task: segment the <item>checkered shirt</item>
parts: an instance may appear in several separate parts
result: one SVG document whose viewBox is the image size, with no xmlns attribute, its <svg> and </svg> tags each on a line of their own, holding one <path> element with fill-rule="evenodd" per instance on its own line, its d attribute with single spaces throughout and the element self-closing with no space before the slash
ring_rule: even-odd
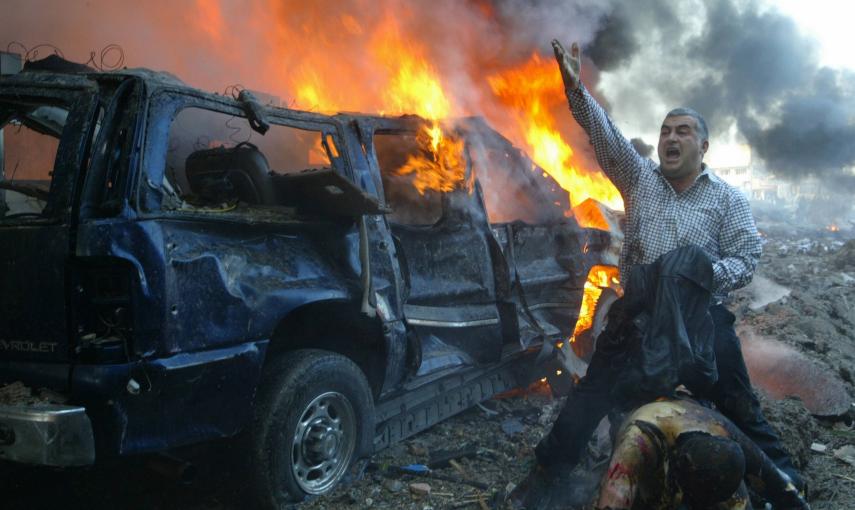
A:
<svg viewBox="0 0 855 510">
<path fill-rule="evenodd" d="M 634 264 L 652 263 L 661 255 L 681 246 L 696 245 L 703 249 L 713 262 L 714 284 L 713 294 L 716 301 L 725 299 L 728 292 L 744 286 L 750 282 L 761 253 L 761 243 L 747 199 L 742 193 L 716 176 L 704 165 L 694 184 L 682 193 L 676 193 L 655 162 L 638 154 L 631 142 L 624 137 L 603 109 L 583 87 L 566 92 L 573 116 L 590 137 L 599 165 L 618 189 L 624 201 L 626 216 L 623 224 L 625 239 L 621 250 L 620 271 L 623 278 Z"/>
</svg>

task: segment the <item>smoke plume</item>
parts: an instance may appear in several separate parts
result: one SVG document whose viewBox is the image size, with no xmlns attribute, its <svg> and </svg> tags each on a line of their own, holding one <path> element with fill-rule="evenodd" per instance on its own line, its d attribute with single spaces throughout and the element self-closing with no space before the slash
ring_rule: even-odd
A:
<svg viewBox="0 0 855 510">
<path fill-rule="evenodd" d="M 753 155 L 763 160 L 770 171 L 794 180 L 813 174 L 832 187 L 846 186 L 849 191 L 855 189 L 855 179 L 844 170 L 855 163 L 855 92 L 851 71 L 820 66 L 817 43 L 799 31 L 792 19 L 756 1 L 715 0 L 676 3 L 663 0 L 643 0 L 617 4 L 585 52 L 600 69 L 611 71 L 609 90 L 616 118 L 629 123 L 656 122 L 670 107 L 685 105 L 696 109 L 706 117 L 714 136 L 723 135 L 734 124 L 752 149 Z"/>
</svg>

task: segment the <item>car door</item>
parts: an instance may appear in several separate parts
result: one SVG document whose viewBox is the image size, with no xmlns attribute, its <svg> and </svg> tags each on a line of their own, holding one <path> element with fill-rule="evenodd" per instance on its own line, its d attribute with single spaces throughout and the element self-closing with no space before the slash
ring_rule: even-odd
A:
<svg viewBox="0 0 855 510">
<path fill-rule="evenodd" d="M 68 377 L 68 363 L 73 356 L 68 325 L 68 270 L 75 220 L 72 205 L 74 186 L 87 161 L 89 143 L 96 123 L 98 106 L 94 83 L 82 77 L 77 79 L 69 78 L 66 86 L 54 88 L 50 86 L 18 86 L 0 81 L 0 159 L 0 271 L 0 368 L 8 361 L 1 378 L 27 380 L 28 372 L 16 373 L 16 362 L 42 362 L 40 376 L 48 376 L 50 381 L 43 379 L 37 384 L 64 386 Z"/>
<path fill-rule="evenodd" d="M 405 321 L 412 335 L 416 336 L 420 352 L 417 375 L 423 376 L 457 367 L 481 365 L 498 360 L 501 356 L 503 339 L 491 250 L 489 230 L 479 216 L 483 214 L 483 207 L 471 187 L 467 189 L 464 178 L 454 190 L 418 189 L 415 173 L 404 174 L 400 172 L 401 167 L 422 152 L 415 133 L 411 130 L 394 129 L 395 126 L 382 126 L 373 133 L 373 159 L 380 169 L 386 203 L 391 212 L 386 215 L 405 282 L 404 303 Z"/>
</svg>

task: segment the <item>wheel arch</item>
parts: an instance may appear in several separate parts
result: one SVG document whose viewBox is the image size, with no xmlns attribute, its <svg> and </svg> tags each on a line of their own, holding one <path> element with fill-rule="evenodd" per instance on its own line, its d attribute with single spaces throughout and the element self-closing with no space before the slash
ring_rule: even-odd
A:
<svg viewBox="0 0 855 510">
<path fill-rule="evenodd" d="M 355 363 L 363 372 L 371 388 L 373 398 L 377 398 L 383 385 L 388 352 L 384 341 L 382 323 L 378 318 L 370 318 L 361 312 L 359 303 L 343 299 L 334 299 L 308 303 L 294 309 L 281 319 L 272 333 L 264 364 L 263 371 L 270 365 L 271 361 L 284 353 L 304 349 L 318 349 L 336 353 L 346 357 Z"/>
</svg>

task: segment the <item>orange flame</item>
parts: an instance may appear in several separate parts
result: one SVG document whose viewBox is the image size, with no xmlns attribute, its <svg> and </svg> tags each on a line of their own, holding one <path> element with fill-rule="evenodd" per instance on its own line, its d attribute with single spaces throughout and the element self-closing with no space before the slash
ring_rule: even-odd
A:
<svg viewBox="0 0 855 510">
<path fill-rule="evenodd" d="M 536 53 L 523 65 L 488 77 L 488 83 L 498 98 L 506 105 L 514 109 L 515 116 L 533 160 L 555 179 L 561 187 L 570 193 L 570 203 L 574 206 L 591 197 L 615 209 L 623 210 L 623 202 L 617 190 L 605 176 L 598 172 L 581 171 L 577 166 L 572 147 L 565 141 L 556 126 L 557 122 L 550 110 L 557 105 L 565 103 L 562 80 L 553 60 L 545 59 Z"/>
<path fill-rule="evenodd" d="M 378 28 L 372 43 L 374 57 L 391 75 L 386 87 L 382 90 L 383 110 L 397 114 L 414 113 L 430 120 L 434 120 L 448 117 L 452 112 L 452 105 L 445 92 L 438 74 L 430 64 L 419 46 L 404 39 L 394 18 L 390 17 Z"/>
<path fill-rule="evenodd" d="M 591 328 L 593 324 L 594 314 L 597 304 L 604 288 L 614 288 L 619 291 L 618 285 L 619 281 L 619 271 L 617 267 L 596 265 L 590 270 L 587 281 L 584 286 L 584 293 L 579 315 L 574 331 L 573 338 L 569 341 L 573 342 L 574 338 L 584 331 Z"/>
<path fill-rule="evenodd" d="M 450 192 L 459 187 L 463 182 L 465 177 L 465 163 L 463 153 L 464 140 L 445 133 L 436 121 L 430 127 L 426 126 L 417 134 L 416 140 L 423 154 L 417 156 L 411 155 L 403 166 L 396 171 L 400 175 L 415 173 L 413 184 L 421 195 L 428 189 L 443 192 Z"/>
<path fill-rule="evenodd" d="M 230 11 L 218 0 L 195 0 L 201 13 L 194 27 L 225 63 L 246 69 L 247 54 L 230 49 L 238 43 L 261 54 L 264 61 L 250 68 L 253 85 L 280 95 L 289 106 L 306 110 L 379 112 L 387 115 L 416 114 L 430 121 L 468 115 L 484 115 L 496 129 L 529 154 L 569 194 L 572 207 L 591 197 L 616 210 L 624 207 L 618 192 L 600 172 L 590 167 L 591 160 L 575 151 L 568 134 L 572 120 L 568 117 L 560 74 L 553 58 L 534 53 L 526 60 L 502 61 L 495 52 L 485 51 L 481 38 L 463 34 L 449 52 L 440 28 L 424 26 L 426 7 L 399 0 L 384 0 L 380 2 L 349 1 L 338 12 L 294 0 L 255 0 L 249 3 L 252 39 L 236 38 L 227 26 Z M 466 13 L 465 23 L 502 30 L 489 3 L 477 2 L 451 10 Z M 433 153 L 437 155 L 441 145 L 437 140 Z"/>
</svg>

